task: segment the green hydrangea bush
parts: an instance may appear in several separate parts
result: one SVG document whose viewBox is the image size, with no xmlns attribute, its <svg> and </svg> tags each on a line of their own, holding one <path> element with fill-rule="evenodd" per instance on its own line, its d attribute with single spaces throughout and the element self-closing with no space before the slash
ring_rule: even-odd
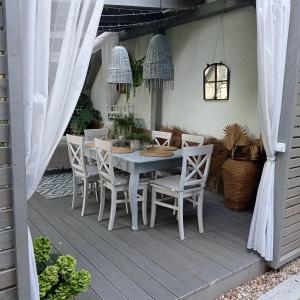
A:
<svg viewBox="0 0 300 300">
<path fill-rule="evenodd" d="M 89 272 L 85 270 L 76 271 L 76 267 L 77 263 L 75 258 L 69 255 L 63 256 L 56 255 L 51 253 L 52 249 L 51 243 L 48 238 L 43 236 L 35 239 L 33 243 L 38 275 L 40 294 L 40 300 L 67 300 L 72 298 L 80 293 L 87 291 L 91 280 L 91 276 Z"/>
</svg>

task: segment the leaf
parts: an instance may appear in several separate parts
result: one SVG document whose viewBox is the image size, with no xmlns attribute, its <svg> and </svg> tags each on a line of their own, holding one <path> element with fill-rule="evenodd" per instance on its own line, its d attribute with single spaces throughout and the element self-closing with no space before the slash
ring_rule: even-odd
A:
<svg viewBox="0 0 300 300">
<path fill-rule="evenodd" d="M 250 147 L 250 160 L 256 160 L 258 159 L 259 149 L 258 145 L 254 144 L 253 143 Z"/>
<path fill-rule="evenodd" d="M 249 145 L 250 142 L 246 131 L 244 127 L 237 123 L 227 125 L 224 130 L 225 137 L 224 138 L 224 143 L 227 149 L 231 150 L 238 146 L 245 146 Z"/>
</svg>

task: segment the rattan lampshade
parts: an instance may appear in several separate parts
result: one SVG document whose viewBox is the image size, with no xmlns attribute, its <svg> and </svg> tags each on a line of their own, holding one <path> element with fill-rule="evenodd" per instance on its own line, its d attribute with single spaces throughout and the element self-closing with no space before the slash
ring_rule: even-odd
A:
<svg viewBox="0 0 300 300">
<path fill-rule="evenodd" d="M 124 47 L 120 46 L 117 46 L 112 49 L 111 62 L 108 68 L 107 77 L 107 83 L 113 86 L 123 87 L 127 87 L 131 86 L 133 82 L 132 75 L 131 64 L 130 66 L 129 56 L 127 51 Z"/>
<path fill-rule="evenodd" d="M 145 60 L 143 67 L 143 80 L 147 87 L 151 90 L 154 88 L 173 88 L 174 84 L 174 67 L 171 53 L 169 45 L 166 36 L 161 34 L 156 34 L 158 35 L 153 36 L 149 43 Z"/>
</svg>

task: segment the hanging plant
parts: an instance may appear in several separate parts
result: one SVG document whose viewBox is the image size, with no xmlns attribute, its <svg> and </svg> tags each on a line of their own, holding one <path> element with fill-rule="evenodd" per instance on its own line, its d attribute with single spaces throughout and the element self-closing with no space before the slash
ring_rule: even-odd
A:
<svg viewBox="0 0 300 300">
<path fill-rule="evenodd" d="M 122 91 L 122 92 L 118 90 L 121 94 L 126 94 L 127 102 L 129 101 L 131 94 L 132 90 L 134 98 L 136 94 L 136 89 L 142 85 L 143 81 L 143 65 L 145 58 L 146 57 L 136 60 L 131 56 L 130 57 L 130 64 L 131 66 L 133 83 L 132 86 L 128 87 Z"/>
<path fill-rule="evenodd" d="M 135 97 L 136 88 L 140 87 L 142 85 L 143 81 L 143 64 L 145 60 L 145 56 L 141 59 L 136 60 L 132 58 L 130 60 L 132 70 L 133 82 L 133 93 Z"/>
</svg>

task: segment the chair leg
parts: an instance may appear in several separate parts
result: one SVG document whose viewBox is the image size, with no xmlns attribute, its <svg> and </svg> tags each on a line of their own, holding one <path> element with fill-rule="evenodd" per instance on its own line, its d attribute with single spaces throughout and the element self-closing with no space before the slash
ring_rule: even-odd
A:
<svg viewBox="0 0 300 300">
<path fill-rule="evenodd" d="M 106 202 L 105 195 L 105 187 L 102 182 L 101 184 L 100 182 L 100 206 L 99 210 L 98 221 L 102 221 L 103 217 L 104 210 L 105 206 L 105 200 Z"/>
<path fill-rule="evenodd" d="M 76 205 L 78 197 L 78 180 L 74 174 L 73 175 L 73 197 L 72 202 L 71 209 L 75 209 L 76 207 Z"/>
<path fill-rule="evenodd" d="M 179 193 L 178 198 L 178 212 L 177 216 L 178 222 L 179 232 L 179 236 L 181 240 L 184 240 L 184 234 L 183 217 L 183 194 L 181 193 Z"/>
<path fill-rule="evenodd" d="M 124 196 L 126 201 L 125 202 L 126 213 L 129 214 L 128 205 L 128 201 L 129 203 L 128 198 L 128 192 L 126 191 L 124 191 Z"/>
<path fill-rule="evenodd" d="M 89 183 L 85 178 L 84 180 L 84 184 L 83 199 L 82 207 L 81 216 L 84 216 L 85 214 L 85 209 L 87 201 L 89 194 Z"/>
<path fill-rule="evenodd" d="M 111 192 L 111 207 L 109 223 L 108 230 L 112 230 L 113 228 L 114 221 L 116 212 L 116 208 L 117 194 L 114 188 L 113 188 Z"/>
<path fill-rule="evenodd" d="M 204 232 L 203 223 L 203 200 L 204 192 L 203 188 L 200 192 L 199 196 L 198 197 L 197 211 L 198 221 L 199 232 L 202 233 Z"/>
<path fill-rule="evenodd" d="M 178 200 L 176 197 L 174 201 L 174 206 L 177 206 L 178 204 Z M 173 210 L 173 215 L 176 215 L 176 209 Z"/>
<path fill-rule="evenodd" d="M 93 184 L 95 184 L 95 190 L 96 202 L 99 203 L 99 197 L 100 199 L 99 194 L 99 183 L 97 181 Z"/>
<path fill-rule="evenodd" d="M 156 191 L 152 189 L 152 197 L 151 214 L 150 227 L 153 228 L 154 226 L 156 215 L 156 206 L 155 201 L 157 200 L 156 197 L 157 197 L 157 193 Z"/>
<path fill-rule="evenodd" d="M 148 198 L 147 192 L 148 190 L 146 185 L 145 189 L 144 187 L 142 193 L 143 198 L 142 205 L 142 210 L 143 222 L 145 226 L 146 226 L 148 222 L 147 217 L 147 196 Z"/>
<path fill-rule="evenodd" d="M 196 195 L 193 194 L 192 196 L 193 204 L 194 209 L 196 206 L 196 204 L 197 200 Z"/>
</svg>

